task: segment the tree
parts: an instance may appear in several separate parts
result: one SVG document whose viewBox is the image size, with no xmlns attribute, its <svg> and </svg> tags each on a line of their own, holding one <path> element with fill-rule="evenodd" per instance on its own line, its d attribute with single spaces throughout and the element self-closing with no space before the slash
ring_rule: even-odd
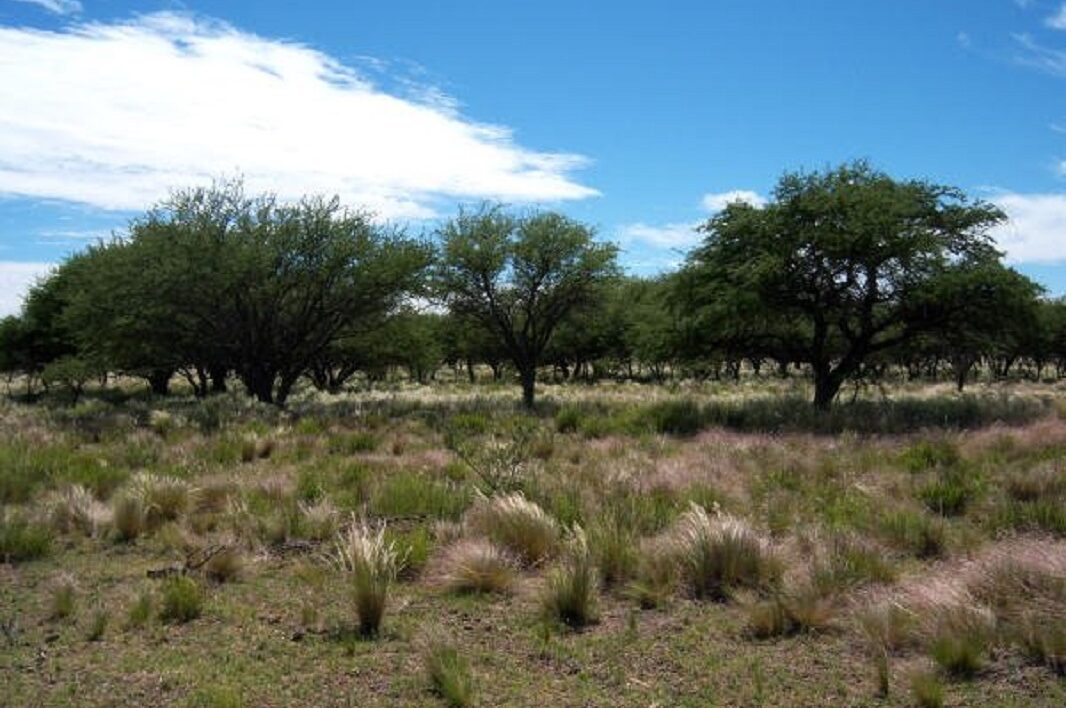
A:
<svg viewBox="0 0 1066 708">
<path fill-rule="evenodd" d="M 557 327 L 565 318 L 593 302 L 601 284 L 617 275 L 616 246 L 595 242 L 591 229 L 558 213 L 547 212 L 518 217 L 506 213 L 499 207 L 486 206 L 473 213 L 463 212 L 443 226 L 439 233 L 443 252 L 437 272 L 437 284 L 446 303 L 455 314 L 471 317 L 492 331 L 505 348 L 520 376 L 524 406 L 533 408 L 536 371 Z"/>
<path fill-rule="evenodd" d="M 734 318 L 757 325 L 752 335 L 780 340 L 783 332 L 795 341 L 780 344 L 793 349 L 797 360 L 810 364 L 814 380 L 814 406 L 828 409 L 844 381 L 858 371 L 869 356 L 887 351 L 923 331 L 937 327 L 948 313 L 933 313 L 914 306 L 916 297 L 933 281 L 960 263 L 995 262 L 999 257 L 987 232 L 1006 217 L 996 206 L 968 199 L 959 190 L 919 180 L 898 181 L 862 162 L 855 162 L 822 172 L 785 174 L 778 183 L 772 201 L 762 208 L 734 202 L 700 228 L 706 240 L 689 255 L 684 280 L 695 281 L 698 293 L 689 300 L 695 307 L 734 308 Z"/>
</svg>

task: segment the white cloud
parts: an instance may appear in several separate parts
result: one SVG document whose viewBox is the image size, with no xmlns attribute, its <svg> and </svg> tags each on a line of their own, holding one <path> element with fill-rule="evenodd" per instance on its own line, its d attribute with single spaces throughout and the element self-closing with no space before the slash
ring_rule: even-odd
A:
<svg viewBox="0 0 1066 708">
<path fill-rule="evenodd" d="M 181 14 L 157 13 L 116 24 L 82 23 L 54 32 L 23 28 L 0 28 L 0 194 L 67 200 L 109 209 L 141 210 L 176 187 L 204 183 L 220 175 L 242 173 L 249 189 L 274 191 L 288 199 L 308 192 L 338 194 L 349 204 L 369 207 L 385 217 L 427 217 L 442 201 L 489 198 L 517 202 L 581 199 L 599 194 L 569 177 L 588 160 L 573 154 L 534 151 L 517 144 L 509 128 L 472 122 L 458 114 L 457 103 L 429 87 L 420 99 L 391 95 L 331 56 L 294 42 L 259 37 L 222 22 Z"/>
<path fill-rule="evenodd" d="M 1060 30 L 1066 30 L 1066 2 L 1064 2 L 1056 13 L 1046 18 L 1045 23 L 1048 27 Z"/>
<path fill-rule="evenodd" d="M 712 213 L 716 213 L 724 209 L 727 205 L 737 202 L 743 202 L 758 207 L 760 207 L 766 204 L 766 199 L 755 192 L 748 190 L 733 190 L 720 193 L 709 193 L 704 196 L 701 201 L 703 208 Z"/>
<path fill-rule="evenodd" d="M 1008 214 L 1009 222 L 995 229 L 993 234 L 1000 248 L 1006 252 L 1006 258 L 1012 262 L 1034 262 L 1053 263 L 1066 261 L 1066 194 L 1035 194 L 1001 193 L 990 199 Z"/>
<path fill-rule="evenodd" d="M 49 263 L 31 262 L 0 261 L 0 317 L 17 314 L 21 308 L 23 298 L 28 290 L 36 281 L 40 277 L 46 275 L 53 265 Z"/>
<path fill-rule="evenodd" d="M 694 230 L 699 226 L 701 222 L 691 223 L 675 223 L 656 226 L 639 222 L 622 226 L 618 232 L 618 239 L 625 243 L 640 242 L 657 248 L 688 249 L 700 242 L 702 236 Z"/>
<path fill-rule="evenodd" d="M 1020 45 L 1024 52 L 1015 58 L 1019 64 L 1033 68 L 1055 76 L 1066 76 L 1066 51 L 1041 45 L 1035 41 L 1027 34 L 1014 35 L 1015 41 Z"/>
<path fill-rule="evenodd" d="M 17 0 L 15 1 L 36 5 L 52 13 L 63 15 L 80 13 L 82 10 L 82 4 L 77 0 Z"/>
</svg>

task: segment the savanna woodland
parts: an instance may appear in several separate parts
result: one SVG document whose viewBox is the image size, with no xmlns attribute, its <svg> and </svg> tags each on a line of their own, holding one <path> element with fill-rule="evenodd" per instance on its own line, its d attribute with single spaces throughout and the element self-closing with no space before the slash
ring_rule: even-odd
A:
<svg viewBox="0 0 1066 708">
<path fill-rule="evenodd" d="M 32 288 L 19 315 L 0 321 L 0 367 L 7 379 L 0 414 L 0 700 L 7 705 L 794 705 L 1066 705 L 1066 305 L 1008 266 L 989 235 L 1006 215 L 950 186 L 894 177 L 857 161 L 816 172 L 786 173 L 766 204 L 731 203 L 699 227 L 701 240 L 677 270 L 651 279 L 627 276 L 594 228 L 559 213 L 482 204 L 421 235 L 320 195 L 289 204 L 231 181 L 176 193 L 129 224 L 128 230 L 73 255 Z"/>
</svg>

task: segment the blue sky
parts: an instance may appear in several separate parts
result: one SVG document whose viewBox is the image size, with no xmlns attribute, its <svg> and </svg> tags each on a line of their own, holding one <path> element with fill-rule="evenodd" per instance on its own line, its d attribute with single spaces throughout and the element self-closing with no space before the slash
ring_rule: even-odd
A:
<svg viewBox="0 0 1066 708">
<path fill-rule="evenodd" d="M 249 186 L 293 196 L 310 191 L 333 192 L 419 231 L 454 212 L 457 204 L 487 198 L 557 208 L 597 226 L 603 238 L 619 241 L 630 270 L 646 274 L 673 266 L 696 240 L 690 229 L 732 196 L 759 201 L 785 169 L 816 168 L 862 156 L 899 177 L 919 176 L 954 185 L 1004 206 L 1013 221 L 996 234 L 1010 261 L 1058 294 L 1066 293 L 1066 4 L 1061 0 L 728 1 L 590 2 L 458 0 L 454 2 L 122 2 L 108 0 L 0 0 L 0 314 L 16 310 L 21 291 L 47 265 L 122 225 L 170 189 L 242 172 Z"/>
</svg>

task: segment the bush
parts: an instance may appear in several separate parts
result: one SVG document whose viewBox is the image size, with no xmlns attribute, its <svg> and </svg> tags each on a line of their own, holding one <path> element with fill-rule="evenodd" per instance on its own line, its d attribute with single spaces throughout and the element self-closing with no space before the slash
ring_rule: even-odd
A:
<svg viewBox="0 0 1066 708">
<path fill-rule="evenodd" d="M 585 417 L 583 412 L 579 407 L 571 405 L 566 405 L 559 409 L 554 418 L 556 430 L 561 433 L 575 433 L 580 429 Z"/>
<path fill-rule="evenodd" d="M 576 526 L 568 541 L 562 564 L 548 576 L 542 601 L 543 609 L 546 617 L 572 627 L 582 627 L 596 621 L 596 579 L 595 570 L 585 534 L 580 527 Z"/>
<path fill-rule="evenodd" d="M 735 588 L 767 589 L 777 585 L 781 574 L 780 564 L 771 553 L 766 543 L 743 520 L 724 514 L 712 517 L 700 506 L 691 503 L 690 509 L 679 520 L 673 532 L 673 540 L 682 580 L 696 599 L 728 600 Z"/>
<path fill-rule="evenodd" d="M 516 562 L 512 556 L 505 550 L 485 539 L 471 539 L 457 542 L 446 551 L 442 561 L 441 579 L 445 587 L 453 592 L 468 593 L 506 593 L 511 589 L 514 579 Z"/>
<path fill-rule="evenodd" d="M 354 524 L 346 531 L 339 534 L 335 544 L 334 558 L 337 565 L 350 576 L 352 599 L 361 634 L 368 637 L 377 636 L 385 612 L 389 589 L 404 564 L 404 560 L 391 541 L 386 540 L 384 524 L 375 533 L 364 524 Z"/>
<path fill-rule="evenodd" d="M 201 586 L 193 578 L 186 576 L 174 576 L 164 581 L 162 592 L 162 601 L 159 616 L 163 622 L 179 624 L 189 622 L 201 616 L 204 598 Z"/>
<path fill-rule="evenodd" d="M 20 562 L 32 560 L 43 557 L 49 553 L 52 541 L 52 536 L 49 528 L 40 524 L 30 522 L 11 512 L 4 512 L 0 517 L 0 561 L 7 562 Z"/>
<path fill-rule="evenodd" d="M 424 653 L 423 659 L 432 687 L 445 701 L 450 707 L 461 708 L 474 705 L 474 680 L 467 661 L 452 644 L 436 639 L 431 640 Z"/>
<path fill-rule="evenodd" d="M 550 556 L 554 551 L 559 539 L 559 530 L 557 522 L 534 502 L 528 501 L 520 492 L 508 495 L 489 497 L 480 496 L 466 515 L 465 522 L 468 529 L 474 533 L 488 538 L 512 552 L 526 565 L 536 565 Z"/>
</svg>

